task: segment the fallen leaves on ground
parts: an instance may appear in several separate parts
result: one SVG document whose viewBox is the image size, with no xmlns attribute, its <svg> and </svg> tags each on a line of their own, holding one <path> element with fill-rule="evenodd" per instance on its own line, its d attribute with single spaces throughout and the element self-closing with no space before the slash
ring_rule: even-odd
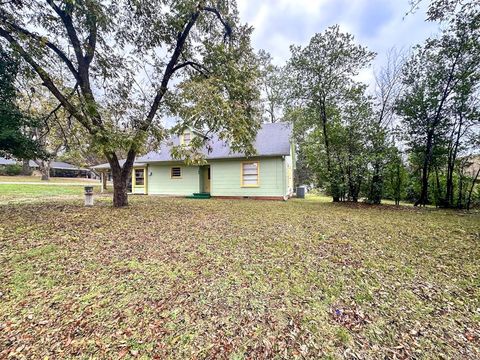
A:
<svg viewBox="0 0 480 360">
<path fill-rule="evenodd" d="M 156 197 L 132 197 L 128 209 L 112 209 L 109 198 L 101 198 L 93 208 L 83 208 L 81 197 L 51 200 L 47 197 L 33 203 L 0 205 L 0 358 L 119 358 L 189 359 L 332 358 L 479 358 L 480 314 L 480 215 L 446 211 L 405 209 L 391 206 L 348 205 L 296 200 L 285 202 L 169 199 Z"/>
</svg>

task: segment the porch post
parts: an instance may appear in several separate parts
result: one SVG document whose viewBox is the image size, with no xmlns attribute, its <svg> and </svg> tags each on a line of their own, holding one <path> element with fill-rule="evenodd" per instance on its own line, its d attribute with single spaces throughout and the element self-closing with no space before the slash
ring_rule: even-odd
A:
<svg viewBox="0 0 480 360">
<path fill-rule="evenodd" d="M 107 188 L 107 179 L 106 174 L 103 170 L 101 173 L 101 193 L 103 193 Z"/>
</svg>

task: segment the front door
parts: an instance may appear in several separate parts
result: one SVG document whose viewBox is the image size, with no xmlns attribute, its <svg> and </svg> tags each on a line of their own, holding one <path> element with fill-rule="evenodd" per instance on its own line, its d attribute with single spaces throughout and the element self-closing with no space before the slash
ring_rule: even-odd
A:
<svg viewBox="0 0 480 360">
<path fill-rule="evenodd" d="M 137 194 L 146 194 L 146 169 L 144 168 L 134 168 L 133 170 L 132 183 L 132 193 Z"/>
<path fill-rule="evenodd" d="M 210 191 L 210 183 L 211 173 L 210 166 L 205 166 L 203 169 L 203 192 L 209 193 Z"/>
</svg>

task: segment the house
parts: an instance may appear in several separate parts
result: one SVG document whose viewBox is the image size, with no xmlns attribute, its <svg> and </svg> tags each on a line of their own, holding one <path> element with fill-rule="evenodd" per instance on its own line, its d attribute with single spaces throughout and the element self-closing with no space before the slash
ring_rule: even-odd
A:
<svg viewBox="0 0 480 360">
<path fill-rule="evenodd" d="M 295 165 L 294 146 L 292 140 L 292 125 L 285 123 L 263 124 L 259 130 L 254 144 L 256 151 L 256 155 L 248 158 L 239 153 L 232 153 L 228 145 L 217 137 L 213 135 L 208 141 L 209 151 L 205 148 L 203 152 L 206 161 L 206 165 L 186 165 L 184 161 L 173 159 L 170 152 L 172 146 L 183 144 L 187 146 L 191 139 L 195 136 L 200 136 L 196 131 L 188 130 L 180 136 L 173 137 L 168 143 L 162 143 L 159 152 L 152 152 L 136 159 L 132 172 L 130 188 L 130 193 L 139 194 L 202 197 L 271 199 L 286 200 L 293 194 L 293 173 Z M 92 167 L 96 171 L 102 173 L 102 177 L 105 181 L 109 171 L 109 163 Z"/>
<path fill-rule="evenodd" d="M 77 166 L 65 162 L 55 161 L 50 162 L 50 177 L 58 177 L 81 178 L 94 178 L 95 174 L 89 169 L 77 167 Z M 38 164 L 35 161 L 31 160 L 29 162 L 29 166 L 34 173 L 35 174 L 41 175 Z"/>
<path fill-rule="evenodd" d="M 1 157 L 0 158 L 0 166 L 5 166 L 16 165 L 17 163 L 18 162 L 14 159 L 9 159 Z"/>
<path fill-rule="evenodd" d="M 480 182 L 480 178 L 478 174 L 480 173 L 480 154 L 475 154 L 467 157 L 461 158 L 461 159 L 464 163 L 465 168 L 464 169 L 464 174 L 474 179 L 476 179 L 476 182 Z"/>
</svg>

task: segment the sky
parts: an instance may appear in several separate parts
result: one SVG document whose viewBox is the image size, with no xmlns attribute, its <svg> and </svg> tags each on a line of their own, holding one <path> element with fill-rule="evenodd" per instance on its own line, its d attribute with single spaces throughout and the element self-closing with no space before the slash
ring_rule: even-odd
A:
<svg viewBox="0 0 480 360">
<path fill-rule="evenodd" d="M 358 43 L 365 46 L 378 54 L 371 68 L 363 70 L 357 79 L 373 85 L 374 81 L 374 70 L 379 68 L 385 60 L 386 53 L 393 47 L 399 49 L 408 49 L 412 46 L 419 43 L 438 32 L 438 25 L 424 21 L 426 12 L 425 7 L 429 1 L 424 1 L 421 7 L 415 13 L 405 16 L 409 8 L 409 0 L 237 0 L 241 21 L 254 27 L 252 38 L 253 46 L 257 49 L 264 49 L 272 55 L 275 64 L 282 65 L 287 61 L 290 55 L 289 47 L 293 44 L 305 46 L 314 34 L 322 32 L 328 27 L 335 24 L 339 24 L 342 31 L 352 33 Z"/>
</svg>

